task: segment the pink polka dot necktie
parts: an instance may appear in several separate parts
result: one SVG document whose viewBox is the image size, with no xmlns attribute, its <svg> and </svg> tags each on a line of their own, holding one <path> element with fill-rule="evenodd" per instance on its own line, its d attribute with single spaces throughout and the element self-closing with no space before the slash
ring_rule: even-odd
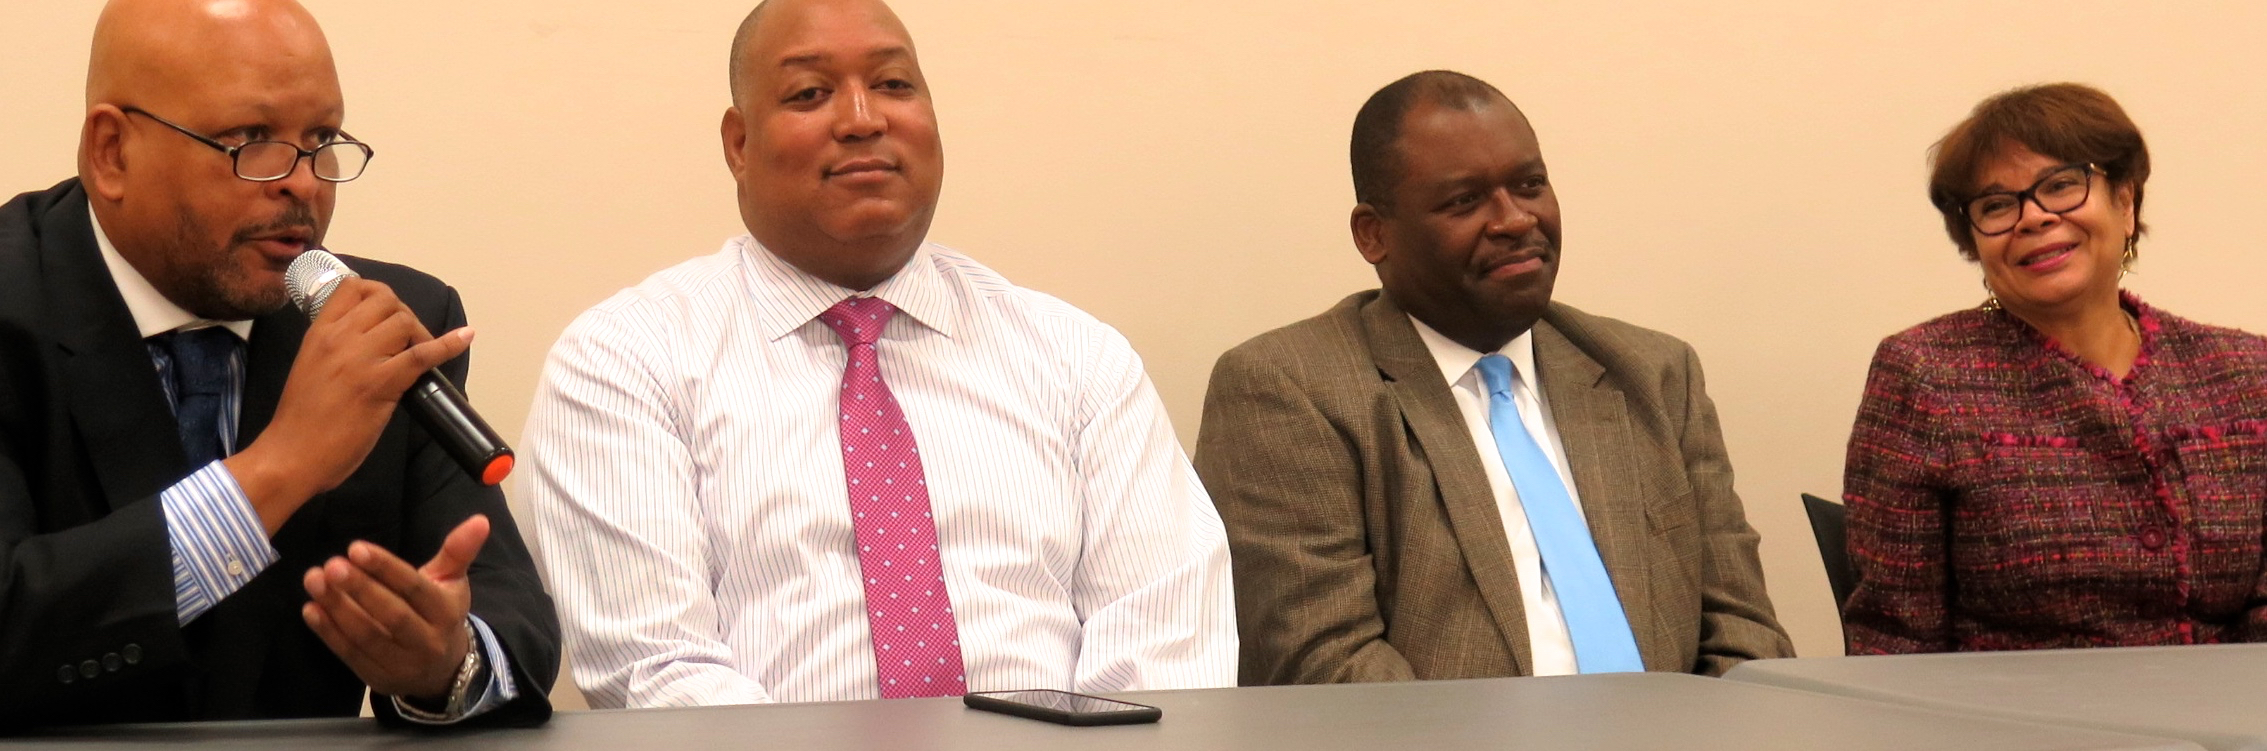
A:
<svg viewBox="0 0 2267 751">
<path fill-rule="evenodd" d="M 840 397 L 840 434 L 850 509 L 852 513 L 881 695 L 884 699 L 959 695 L 965 693 L 965 676 L 957 629 L 939 558 L 939 547 L 925 476 L 912 431 L 880 372 L 876 341 L 897 308 L 880 298 L 852 297 L 823 312 L 818 318 L 843 339 L 849 354 Z"/>
</svg>

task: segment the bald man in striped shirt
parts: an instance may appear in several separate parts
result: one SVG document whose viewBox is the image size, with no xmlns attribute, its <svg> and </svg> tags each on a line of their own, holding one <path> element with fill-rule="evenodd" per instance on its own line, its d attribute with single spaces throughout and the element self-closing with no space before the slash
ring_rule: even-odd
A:
<svg viewBox="0 0 2267 751">
<path fill-rule="evenodd" d="M 1225 533 L 1132 349 L 1119 333 L 1060 300 L 1015 286 L 966 255 L 925 241 L 941 184 L 942 156 L 932 105 L 908 33 L 886 6 L 873 0 L 771 0 L 749 15 L 732 44 L 732 106 L 721 130 L 749 234 L 647 280 L 580 316 L 553 349 L 524 440 L 524 493 L 534 506 L 543 568 L 560 605 L 577 681 L 595 707 L 632 707 L 941 696 L 973 691 L 1044 688 L 1091 692 L 1233 686 L 1237 646 Z"/>
</svg>

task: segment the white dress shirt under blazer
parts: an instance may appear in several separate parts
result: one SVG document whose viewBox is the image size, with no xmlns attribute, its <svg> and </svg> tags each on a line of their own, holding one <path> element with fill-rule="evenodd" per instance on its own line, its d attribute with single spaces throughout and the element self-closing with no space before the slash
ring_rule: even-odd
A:
<svg viewBox="0 0 2267 751">
<path fill-rule="evenodd" d="M 1490 426 L 1489 396 L 1476 366 L 1483 354 L 1446 337 L 1412 316 L 1411 320 L 1445 376 L 1478 451 L 1505 530 L 1522 599 L 1534 668 L 1533 676 L 1571 675 L 1578 672 L 1571 636 L 1555 593 L 1543 571 L 1539 547 L 1516 489 L 1511 480 Z M 1542 398 L 1531 330 L 1519 335 L 1491 354 L 1506 355 L 1513 367 L 1512 399 L 1524 426 L 1556 470 L 1579 517 L 1586 517 L 1548 403 Z"/>
<path fill-rule="evenodd" d="M 846 347 L 816 316 L 855 292 L 802 273 L 743 235 L 714 254 L 663 271 L 578 317 L 551 351 L 525 434 L 522 491 L 535 513 L 539 559 L 558 604 L 577 683 L 597 708 L 877 698 L 879 693 L 836 425 Z M 869 292 L 900 308 L 879 342 L 880 368 L 918 439 L 971 691 L 1044 688 L 1090 692 L 1232 686 L 1238 650 L 1225 532 L 1134 352 L 1120 333 L 1058 299 L 1016 286 L 955 250 L 925 244 L 902 270 Z"/>
</svg>

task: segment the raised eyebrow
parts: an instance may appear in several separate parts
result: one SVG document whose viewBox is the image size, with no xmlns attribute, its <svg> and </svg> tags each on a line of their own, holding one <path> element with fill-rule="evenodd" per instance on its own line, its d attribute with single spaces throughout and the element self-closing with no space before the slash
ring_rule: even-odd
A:
<svg viewBox="0 0 2267 751">
<path fill-rule="evenodd" d="M 2031 184 L 2024 189 L 2035 186 L 2051 174 L 2069 169 L 2087 166 L 2082 163 L 2071 163 L 2042 167 L 2033 173 Z M 2020 191 L 2008 188 L 1993 181 L 1979 189 L 1972 200 L 1996 193 L 2014 194 Z"/>
<path fill-rule="evenodd" d="M 255 123 L 234 126 L 205 135 L 215 141 L 228 142 L 247 143 L 264 140 L 276 140 L 277 137 L 270 126 Z"/>
<path fill-rule="evenodd" d="M 1428 203 L 1437 204 L 1456 197 L 1468 191 L 1476 185 L 1485 182 L 1484 177 L 1473 174 L 1460 174 L 1437 180 L 1429 181 L 1419 186 L 1420 196 L 1425 196 Z"/>
<path fill-rule="evenodd" d="M 327 143 L 344 137 L 344 131 L 339 126 L 319 125 L 304 129 L 301 133 L 301 141 L 308 137 L 315 137 L 319 143 Z M 262 140 L 289 140 L 270 127 L 263 126 L 248 126 L 228 133 L 245 133 L 256 130 L 262 136 Z"/>
<path fill-rule="evenodd" d="M 781 68 L 804 67 L 815 67 L 829 62 L 833 56 L 824 52 L 811 52 L 782 57 L 777 66 Z M 893 45 L 874 49 L 866 53 L 864 57 L 869 60 L 901 58 L 911 58 L 911 49 L 904 46 Z"/>
<path fill-rule="evenodd" d="M 2007 187 L 1995 181 L 1984 185 L 1976 189 L 1968 200 L 1970 201 L 1997 194 L 2012 195 L 2019 191 Z"/>
<path fill-rule="evenodd" d="M 778 67 L 782 68 L 803 67 L 813 67 L 827 60 L 829 56 L 823 53 L 809 53 L 807 54 L 795 55 L 783 58 L 779 62 Z"/>
<path fill-rule="evenodd" d="M 265 122 L 247 122 L 214 131 L 209 136 L 217 139 L 226 137 L 237 136 L 251 137 L 255 134 L 274 137 L 279 132 L 276 128 Z M 342 126 L 330 125 L 316 125 L 302 130 L 303 134 L 320 134 L 334 136 L 343 133 Z"/>
</svg>

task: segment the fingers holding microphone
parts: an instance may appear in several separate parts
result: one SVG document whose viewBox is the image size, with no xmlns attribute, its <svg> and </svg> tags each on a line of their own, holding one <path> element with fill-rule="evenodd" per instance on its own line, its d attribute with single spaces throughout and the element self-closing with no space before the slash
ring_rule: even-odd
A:
<svg viewBox="0 0 2267 751">
<path fill-rule="evenodd" d="M 292 296 L 312 317 L 270 423 L 250 446 L 225 461 L 271 535 L 312 496 L 339 486 L 361 465 L 394 413 L 404 392 L 434 365 L 463 354 L 470 346 L 471 332 L 464 328 L 435 338 L 386 284 L 356 277 L 340 263 L 341 273 L 308 287 L 294 274 Z"/>
<path fill-rule="evenodd" d="M 465 325 L 438 337 L 427 335 L 425 339 L 408 347 L 395 355 L 389 363 L 390 370 L 404 377 L 393 390 L 396 394 L 407 389 L 421 376 L 462 355 L 468 351 L 474 336 L 474 329 Z M 412 318 L 410 323 L 417 333 L 425 333 L 424 327 Z"/>
<path fill-rule="evenodd" d="M 339 350 L 354 359 L 319 358 L 316 363 L 348 370 L 324 372 L 345 378 L 347 384 L 368 388 L 368 402 L 391 406 L 419 375 L 468 351 L 473 334 L 468 326 L 435 338 L 406 304 L 402 303 L 387 284 L 352 276 L 340 281 L 319 315 L 315 315 L 302 348 L 300 362 L 307 362 L 309 349 Z M 378 378 L 357 378 L 365 372 L 378 374 Z M 295 362 L 293 380 L 300 374 Z"/>
<path fill-rule="evenodd" d="M 364 292 L 354 315 L 366 313 L 376 320 L 348 318 L 340 324 L 346 331 L 360 331 L 352 336 L 356 342 L 374 347 L 366 355 L 384 361 L 378 368 L 383 377 L 374 383 L 376 391 L 372 396 L 392 406 L 422 376 L 469 350 L 474 333 L 468 325 L 435 337 L 427 330 L 422 321 L 383 284 L 357 277 L 342 282 L 341 291 L 352 289 Z"/>
<path fill-rule="evenodd" d="M 396 305 L 392 321 L 373 325 L 372 334 L 390 327 L 405 337 L 400 348 L 390 347 L 396 380 L 384 382 L 387 392 L 400 394 L 400 406 L 423 426 L 428 436 L 472 478 L 484 485 L 497 486 L 513 468 L 514 453 L 472 407 L 468 398 L 436 367 L 464 353 L 472 340 L 469 328 L 462 328 L 437 338 L 429 337 L 418 318 Z M 295 261 L 288 276 L 292 296 L 313 316 L 334 295 L 357 275 L 342 262 L 325 251 L 311 250 Z M 362 331 L 360 326 L 349 326 L 349 330 Z"/>
</svg>

